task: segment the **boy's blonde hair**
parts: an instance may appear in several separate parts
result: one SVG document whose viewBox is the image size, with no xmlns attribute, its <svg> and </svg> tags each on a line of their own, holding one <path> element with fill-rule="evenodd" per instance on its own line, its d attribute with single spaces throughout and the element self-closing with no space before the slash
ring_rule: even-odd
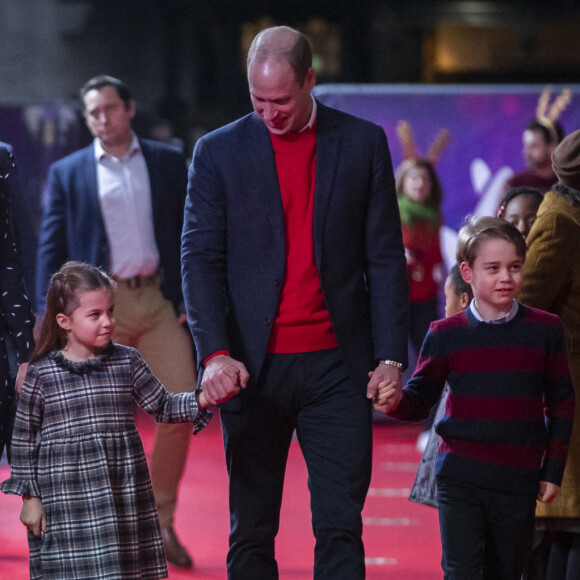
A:
<svg viewBox="0 0 580 580">
<path fill-rule="evenodd" d="M 461 228 L 458 235 L 456 253 L 456 259 L 458 264 L 465 262 L 472 267 L 482 242 L 490 240 L 504 240 L 514 245 L 518 256 L 524 261 L 527 249 L 525 241 L 521 234 L 514 225 L 502 219 L 493 217 L 482 217 L 478 219 L 473 219 L 467 224 Z"/>
</svg>

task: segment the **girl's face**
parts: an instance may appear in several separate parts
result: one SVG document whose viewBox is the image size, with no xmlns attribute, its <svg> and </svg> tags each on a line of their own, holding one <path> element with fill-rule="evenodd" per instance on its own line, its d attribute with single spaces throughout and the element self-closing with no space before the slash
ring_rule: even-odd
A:
<svg viewBox="0 0 580 580">
<path fill-rule="evenodd" d="M 431 178 L 428 170 L 425 167 L 417 166 L 409 169 L 406 173 L 403 182 L 403 190 L 406 196 L 412 200 L 419 203 L 424 203 L 429 197 L 431 193 Z"/>
<path fill-rule="evenodd" d="M 449 276 L 446 281 L 444 286 L 445 302 L 445 316 L 448 317 L 458 313 L 466 309 L 470 301 L 469 296 L 465 291 L 458 295 L 453 287 L 451 277 Z"/>
<path fill-rule="evenodd" d="M 521 194 L 512 199 L 506 206 L 503 218 L 514 225 L 520 232 L 524 238 L 526 238 L 536 218 L 538 208 L 537 201 L 534 196 L 526 194 Z"/>
<path fill-rule="evenodd" d="M 57 316 L 57 323 L 67 332 L 67 344 L 63 350 L 69 359 L 79 361 L 86 360 L 96 355 L 99 349 L 106 347 L 110 341 L 115 327 L 115 321 L 113 315 L 113 292 L 109 290 L 95 290 L 81 293 L 79 297 L 79 305 L 69 317 L 61 312 Z"/>
</svg>

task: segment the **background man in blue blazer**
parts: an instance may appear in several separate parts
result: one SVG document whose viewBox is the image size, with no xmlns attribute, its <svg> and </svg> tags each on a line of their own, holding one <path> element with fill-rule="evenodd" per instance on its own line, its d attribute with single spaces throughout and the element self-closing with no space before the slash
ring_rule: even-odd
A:
<svg viewBox="0 0 580 580">
<path fill-rule="evenodd" d="M 192 391 L 196 380 L 191 342 L 177 315 L 182 299 L 180 269 L 180 239 L 187 179 L 186 163 L 183 155 L 175 148 L 155 142 L 137 138 L 130 126 L 136 107 L 127 87 L 119 79 L 100 75 L 88 81 L 81 90 L 87 126 L 95 138 L 93 144 L 54 163 L 49 169 L 37 257 L 37 307 L 42 309 L 51 275 L 67 260 L 85 261 L 102 267 L 114 276 L 118 284 L 115 299 L 116 330 L 114 341 L 138 348 L 158 379 L 172 392 Z M 173 515 L 176 503 L 178 485 L 184 466 L 192 431 L 187 425 L 159 424 L 151 462 L 151 474 L 168 562 L 188 568 L 193 564 L 186 550 L 179 543 L 173 529 Z"/>
<path fill-rule="evenodd" d="M 391 159 L 385 135 L 379 126 L 321 105 L 310 95 L 316 81 L 308 38 L 287 26 L 263 30 L 253 41 L 248 57 L 248 80 L 254 112 L 201 138 L 196 147 L 190 171 L 182 245 L 182 274 L 186 307 L 197 348 L 202 390 L 212 403 L 222 403 L 230 393 L 238 394 L 222 406 L 221 416 L 230 486 L 231 529 L 227 571 L 229 580 L 267 580 L 279 577 L 274 552 L 287 455 L 295 429 L 308 468 L 313 528 L 316 539 L 314 579 L 357 580 L 365 577 L 361 514 L 371 475 L 372 403 L 379 381 L 392 380 L 400 384 L 407 351 L 408 301 L 407 277 Z"/>
</svg>

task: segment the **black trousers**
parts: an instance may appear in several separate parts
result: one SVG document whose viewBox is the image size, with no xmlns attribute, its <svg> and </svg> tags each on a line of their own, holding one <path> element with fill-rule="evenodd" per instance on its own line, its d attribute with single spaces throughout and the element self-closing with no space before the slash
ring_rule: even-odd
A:
<svg viewBox="0 0 580 580">
<path fill-rule="evenodd" d="M 221 417 L 230 486 L 230 546 L 227 562 L 228 580 L 273 580 L 279 578 L 274 549 L 275 538 L 278 530 L 284 478 L 289 447 L 295 430 L 308 470 L 308 484 L 311 496 L 312 522 L 315 539 L 314 580 L 362 580 L 365 576 L 361 513 L 370 482 L 372 453 L 372 427 L 371 404 L 366 398 L 366 390 L 354 387 L 337 349 L 309 353 L 268 355 L 257 385 L 243 392 L 240 411 L 221 411 Z"/>
<path fill-rule="evenodd" d="M 445 580 L 520 580 L 531 548 L 535 514 L 536 495 L 511 493 L 487 489 L 448 478 L 437 477 L 438 506 L 443 553 L 442 562 Z"/>
</svg>

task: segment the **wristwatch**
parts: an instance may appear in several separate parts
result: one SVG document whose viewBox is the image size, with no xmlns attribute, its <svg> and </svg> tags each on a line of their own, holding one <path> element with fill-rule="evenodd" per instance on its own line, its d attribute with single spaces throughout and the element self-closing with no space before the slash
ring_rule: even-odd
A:
<svg viewBox="0 0 580 580">
<path fill-rule="evenodd" d="M 402 371 L 404 367 L 403 363 L 396 361 L 388 359 L 383 359 L 378 361 L 378 365 L 384 365 L 393 366 L 397 368 Z"/>
</svg>

